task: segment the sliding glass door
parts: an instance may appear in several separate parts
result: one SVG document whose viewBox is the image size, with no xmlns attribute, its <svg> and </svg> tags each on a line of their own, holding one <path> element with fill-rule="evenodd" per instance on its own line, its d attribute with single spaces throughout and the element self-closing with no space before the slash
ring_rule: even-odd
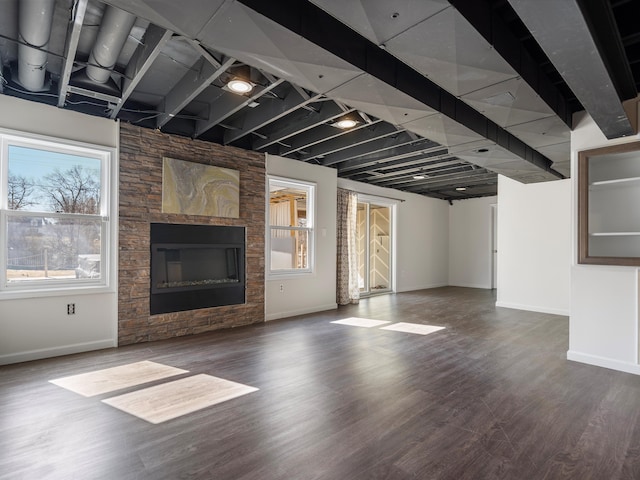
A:
<svg viewBox="0 0 640 480">
<path fill-rule="evenodd" d="M 374 201 L 360 200 L 358 204 L 357 225 L 359 280 L 360 295 L 363 296 L 392 291 L 393 266 L 392 261 L 392 206 L 378 203 Z"/>
</svg>

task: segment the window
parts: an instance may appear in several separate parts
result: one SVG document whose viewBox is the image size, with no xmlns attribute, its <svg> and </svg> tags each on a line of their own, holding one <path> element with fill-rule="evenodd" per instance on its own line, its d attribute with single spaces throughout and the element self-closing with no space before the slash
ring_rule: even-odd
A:
<svg viewBox="0 0 640 480">
<path fill-rule="evenodd" d="M 309 273 L 313 271 L 314 246 L 314 208 L 315 184 L 305 182 L 271 177 L 269 177 L 268 240 L 268 265 L 269 273 L 274 274 Z"/>
<path fill-rule="evenodd" d="M 0 289 L 7 291 L 77 287 L 82 286 L 104 286 L 108 284 L 107 254 L 110 235 L 108 182 L 112 151 L 108 149 L 0 134 L 2 146 L 0 154 L 0 244 L 2 251 L 0 258 Z"/>
</svg>

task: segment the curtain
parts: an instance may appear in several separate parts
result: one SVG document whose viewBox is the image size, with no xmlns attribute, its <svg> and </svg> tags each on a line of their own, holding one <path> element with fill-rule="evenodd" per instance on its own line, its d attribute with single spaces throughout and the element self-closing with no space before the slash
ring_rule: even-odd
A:
<svg viewBox="0 0 640 480">
<path fill-rule="evenodd" d="M 339 306 L 359 302 L 358 267 L 357 242 L 356 228 L 357 224 L 357 193 L 338 188 L 337 211 L 337 302 Z"/>
</svg>

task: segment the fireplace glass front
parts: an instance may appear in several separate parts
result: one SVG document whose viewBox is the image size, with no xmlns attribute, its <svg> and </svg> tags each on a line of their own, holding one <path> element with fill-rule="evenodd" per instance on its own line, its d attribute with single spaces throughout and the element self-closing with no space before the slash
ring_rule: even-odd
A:
<svg viewBox="0 0 640 480">
<path fill-rule="evenodd" d="M 242 227 L 193 225 L 151 224 L 151 273 L 150 312 L 155 314 L 245 303 L 245 233 Z"/>
<path fill-rule="evenodd" d="M 241 247 L 224 247 L 205 245 L 194 245 L 156 244 L 154 248 L 153 260 L 154 280 L 152 287 L 152 293 L 173 290 L 205 289 L 232 284 L 237 284 L 242 280 L 239 268 Z"/>
</svg>

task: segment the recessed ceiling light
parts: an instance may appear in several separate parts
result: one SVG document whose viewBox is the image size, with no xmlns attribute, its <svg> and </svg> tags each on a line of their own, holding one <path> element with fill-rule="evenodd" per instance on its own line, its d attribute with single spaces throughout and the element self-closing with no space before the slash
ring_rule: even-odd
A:
<svg viewBox="0 0 640 480">
<path fill-rule="evenodd" d="M 345 129 L 347 129 L 355 127 L 358 123 L 355 119 L 346 118 L 336 122 L 334 125 L 338 128 Z"/>
<path fill-rule="evenodd" d="M 424 179 L 425 177 L 425 176 L 421 174 L 418 174 L 413 176 L 413 179 L 418 180 Z"/>
<path fill-rule="evenodd" d="M 465 191 L 466 189 L 466 187 L 457 187 L 456 190 L 459 191 Z"/>
<path fill-rule="evenodd" d="M 253 84 L 243 79 L 236 78 L 227 83 L 227 87 L 232 91 L 236 93 L 242 94 L 250 92 L 253 88 Z"/>
</svg>

